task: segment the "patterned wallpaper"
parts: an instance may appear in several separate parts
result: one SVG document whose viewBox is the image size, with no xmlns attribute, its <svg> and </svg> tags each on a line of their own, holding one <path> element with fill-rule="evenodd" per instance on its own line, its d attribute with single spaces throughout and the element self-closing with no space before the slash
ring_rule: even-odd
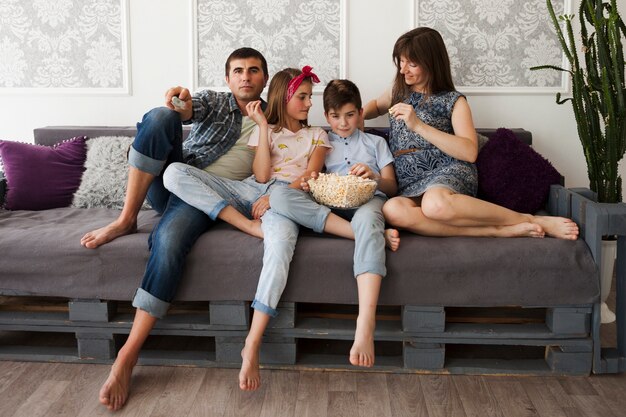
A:
<svg viewBox="0 0 626 417">
<path fill-rule="evenodd" d="M 518 89 L 525 92 L 565 90 L 565 77 L 555 71 L 529 71 L 530 66 L 548 64 L 563 66 L 563 56 L 548 13 L 545 0 L 416 0 L 416 26 L 428 26 L 436 29 L 443 35 L 450 56 L 456 87 L 462 91 L 491 91 L 500 89 L 504 91 Z M 553 0 L 557 16 L 569 9 L 569 0 Z"/>
<path fill-rule="evenodd" d="M 127 89 L 126 22 L 122 19 L 126 9 L 126 0 L 0 0 L 0 89 L 5 88 L 64 89 L 88 89 L 90 93 L 97 89 L 110 89 L 119 91 Z"/>
<path fill-rule="evenodd" d="M 270 75 L 286 67 L 300 68 L 310 64 L 321 80 L 321 86 L 331 79 L 345 76 L 343 45 L 345 38 L 341 31 L 345 27 L 344 0 L 196 0 L 196 87 L 226 87 L 224 80 L 224 64 L 228 56 L 233 50 L 243 46 L 250 46 L 263 53 L 268 62 Z"/>
</svg>

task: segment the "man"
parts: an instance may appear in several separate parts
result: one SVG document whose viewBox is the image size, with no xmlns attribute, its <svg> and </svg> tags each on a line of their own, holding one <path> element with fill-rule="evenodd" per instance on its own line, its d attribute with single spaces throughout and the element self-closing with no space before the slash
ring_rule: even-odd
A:
<svg viewBox="0 0 626 417">
<path fill-rule="evenodd" d="M 124 206 L 118 218 L 107 226 L 88 233 L 81 239 L 81 244 L 88 248 L 95 248 L 136 230 L 138 212 L 146 196 L 154 209 L 163 215 L 149 237 L 150 254 L 143 280 L 135 295 L 133 302 L 136 314 L 128 339 L 120 350 L 109 375 L 99 393 L 99 401 L 113 411 L 120 409 L 127 400 L 131 376 L 142 346 L 157 320 L 165 315 L 178 287 L 186 256 L 198 237 L 213 224 L 207 215 L 182 201 L 163 187 L 162 173 L 171 162 L 184 162 L 226 178 L 243 179 L 250 175 L 253 152 L 245 145 L 255 124 L 247 117 L 246 104 L 258 99 L 269 78 L 266 61 L 261 53 L 251 48 L 240 48 L 232 52 L 225 65 L 226 81 L 231 91 L 222 93 L 206 90 L 197 93 L 192 97 L 188 89 L 180 87 L 169 88 L 165 96 L 166 106 L 149 111 L 138 125 L 138 131 L 129 153 L 129 175 Z M 183 142 L 181 122 L 186 124 L 193 123 L 189 138 Z M 175 96 L 183 101 L 176 106 L 171 101 Z"/>
</svg>

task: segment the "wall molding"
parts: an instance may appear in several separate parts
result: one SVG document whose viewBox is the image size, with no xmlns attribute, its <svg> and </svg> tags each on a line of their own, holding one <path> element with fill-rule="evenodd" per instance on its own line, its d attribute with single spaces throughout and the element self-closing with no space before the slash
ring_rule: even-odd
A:
<svg viewBox="0 0 626 417">
<path fill-rule="evenodd" d="M 220 21 L 207 22 L 208 10 L 200 11 L 199 7 L 206 7 L 208 2 L 204 0 L 192 0 L 192 37 L 191 42 L 193 62 L 192 69 L 193 90 L 208 89 L 219 91 L 229 91 L 224 81 L 224 64 L 228 55 L 233 50 L 243 46 L 250 46 L 262 52 L 268 61 L 270 76 L 287 66 L 299 68 L 305 64 L 313 66 L 314 70 L 320 77 L 322 82 L 314 86 L 314 94 L 321 94 L 327 81 L 333 78 L 345 78 L 347 73 L 348 0 L 326 0 L 320 1 L 304 0 L 276 0 L 254 1 L 260 7 L 268 7 L 267 14 L 251 16 L 241 19 L 241 10 L 250 9 L 250 1 L 243 0 L 212 2 L 212 7 L 221 7 L 223 12 L 221 18 L 225 20 L 223 26 Z M 327 13 L 328 19 L 322 23 L 322 28 L 313 20 L 305 18 L 314 16 L 305 14 L 300 22 L 288 21 L 296 14 L 290 10 L 307 5 L 311 4 L 319 8 L 318 13 Z M 271 10 L 270 6 L 276 6 L 277 10 L 285 10 L 284 14 L 278 13 L 270 14 Z M 229 31 L 227 25 L 228 21 L 237 31 Z M 338 15 L 331 15 L 329 11 L 337 9 Z M 312 49 L 326 44 L 327 49 Z M 306 59 L 307 53 L 318 60 Z M 210 62 L 208 56 L 215 56 L 215 62 Z M 338 23 L 338 28 L 331 23 Z M 208 36 L 213 36 L 209 43 Z M 240 22 L 238 27 L 235 22 Z"/>
<path fill-rule="evenodd" d="M 461 92 L 479 94 L 551 94 L 557 92 L 568 93 L 570 83 L 568 74 L 548 70 L 527 72 L 531 66 L 549 64 L 570 68 L 558 41 L 546 8 L 545 0 L 413 0 L 412 5 L 413 27 L 428 26 L 438 30 L 444 37 L 453 68 L 453 76 L 456 87 Z M 571 0 L 556 0 L 557 14 L 571 14 Z"/>
<path fill-rule="evenodd" d="M 119 8 L 119 18 L 109 20 L 106 26 L 102 25 L 102 13 L 110 13 L 111 9 L 103 8 L 103 4 L 92 4 L 98 7 L 88 8 L 91 4 L 79 1 L 75 8 L 72 2 L 16 2 L 6 5 L 13 14 L 0 28 L 0 51 L 14 58 L 10 64 L 5 62 L 4 73 L 0 73 L 0 95 L 30 94 L 39 95 L 131 95 L 131 67 L 129 29 L 129 0 L 111 0 L 109 6 Z"/>
</svg>

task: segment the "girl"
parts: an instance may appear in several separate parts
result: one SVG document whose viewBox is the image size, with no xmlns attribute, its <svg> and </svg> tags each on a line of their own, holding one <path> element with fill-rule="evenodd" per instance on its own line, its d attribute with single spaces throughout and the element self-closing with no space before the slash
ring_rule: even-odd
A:
<svg viewBox="0 0 626 417">
<path fill-rule="evenodd" d="M 474 165 L 478 152 L 477 138 L 469 106 L 464 96 L 455 90 L 452 80 L 449 60 L 443 39 L 437 31 L 425 27 L 412 30 L 401 36 L 394 45 L 393 56 L 397 71 L 392 89 L 364 107 L 364 119 L 371 119 L 389 111 L 391 132 L 389 144 L 395 158 L 394 162 L 400 195 L 391 199 L 382 207 L 385 218 L 393 226 L 427 236 L 488 236 L 511 237 L 519 236 L 542 237 L 546 235 L 558 238 L 576 240 L 578 235 L 578 227 L 571 219 L 519 213 L 474 197 L 477 190 L 477 173 Z"/>
<path fill-rule="evenodd" d="M 308 126 L 307 119 L 312 97 L 312 82 L 320 82 L 310 66 L 305 66 L 301 71 L 290 68 L 280 71 L 272 78 L 268 92 L 268 105 L 265 114 L 261 109 L 261 101 L 250 102 L 247 106 L 247 112 L 257 125 L 249 140 L 248 145 L 257 148 L 253 163 L 253 176 L 240 182 L 221 178 L 185 164 L 171 164 L 164 174 L 164 184 L 170 191 L 189 204 L 203 211 L 213 219 L 219 218 L 248 233 L 264 238 L 264 252 L 263 265 L 253 305 L 254 311 L 250 331 L 242 351 L 242 366 L 239 377 L 240 388 L 244 390 L 255 390 L 260 386 L 259 353 L 262 336 L 270 318 L 277 315 L 276 307 L 286 283 L 289 266 L 295 247 L 298 234 L 298 224 L 269 210 L 269 192 L 271 188 L 282 186 L 300 188 L 302 177 L 321 170 L 329 144 L 326 132 L 322 128 Z"/>
</svg>

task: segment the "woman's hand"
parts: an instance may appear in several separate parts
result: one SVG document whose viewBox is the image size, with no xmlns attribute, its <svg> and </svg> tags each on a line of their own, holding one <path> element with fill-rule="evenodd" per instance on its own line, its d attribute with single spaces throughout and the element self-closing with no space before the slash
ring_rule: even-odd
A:
<svg viewBox="0 0 626 417">
<path fill-rule="evenodd" d="M 355 175 L 365 179 L 371 179 L 376 181 L 380 178 L 367 164 L 361 163 L 357 163 L 350 169 L 349 174 Z"/>
<path fill-rule="evenodd" d="M 255 123 L 261 127 L 267 126 L 267 120 L 265 116 L 261 107 L 261 101 L 259 100 L 249 102 L 246 106 L 246 110 L 247 114 Z"/>
<path fill-rule="evenodd" d="M 264 195 L 266 196 L 261 197 L 253 203 L 252 208 L 252 215 L 254 219 L 260 219 L 270 207 L 269 199 L 269 195 Z"/>
<path fill-rule="evenodd" d="M 419 133 L 418 131 L 424 124 L 424 122 L 418 118 L 413 107 L 411 105 L 404 103 L 398 103 L 389 108 L 389 112 L 391 116 L 397 120 L 403 120 L 408 128 L 414 132 Z"/>
</svg>

